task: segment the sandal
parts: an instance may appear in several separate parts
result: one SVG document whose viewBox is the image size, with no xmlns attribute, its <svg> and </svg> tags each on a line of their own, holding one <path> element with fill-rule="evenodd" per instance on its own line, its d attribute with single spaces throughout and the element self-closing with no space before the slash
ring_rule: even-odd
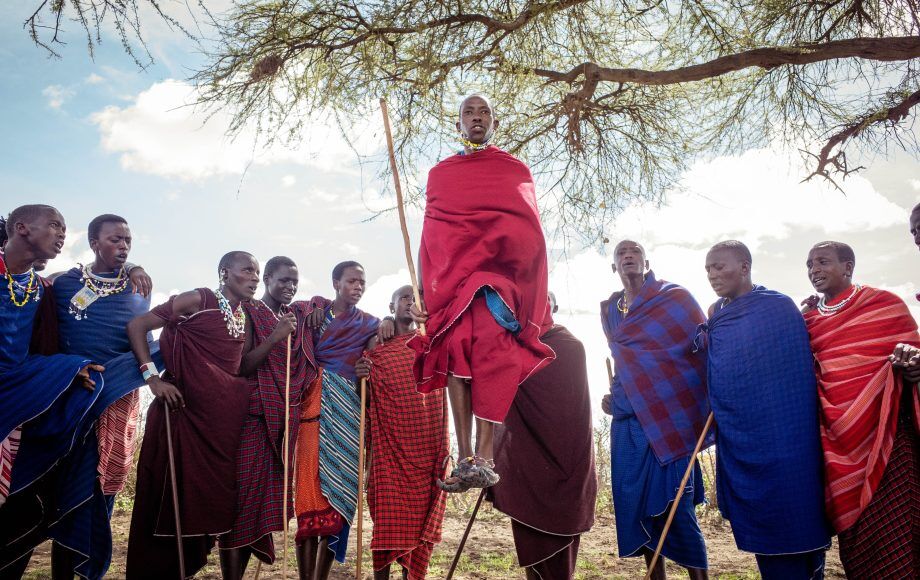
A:
<svg viewBox="0 0 920 580">
<path fill-rule="evenodd" d="M 437 484 L 439 488 L 449 493 L 455 493 L 464 492 L 472 488 L 488 488 L 499 482 L 500 477 L 494 470 L 494 461 L 485 459 L 479 456 L 466 457 L 458 463 L 446 480 L 438 480 Z"/>
</svg>

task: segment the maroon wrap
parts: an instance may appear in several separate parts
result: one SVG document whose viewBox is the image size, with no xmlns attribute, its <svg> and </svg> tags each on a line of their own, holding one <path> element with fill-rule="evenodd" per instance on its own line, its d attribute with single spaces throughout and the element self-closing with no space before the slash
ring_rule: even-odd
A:
<svg viewBox="0 0 920 580">
<path fill-rule="evenodd" d="M 201 299 L 200 311 L 188 317 L 176 316 L 172 308 L 175 297 L 151 311 L 167 322 L 159 339 L 169 381 L 182 392 L 186 406 L 170 415 L 187 575 L 192 575 L 205 565 L 215 535 L 228 531 L 234 523 L 237 498 L 236 460 L 242 427 L 247 414 L 250 388 L 246 380 L 237 376 L 245 337 L 231 338 L 214 292 L 198 288 Z M 163 403 L 157 399 L 149 408 L 137 473 L 137 485 L 128 546 L 127 578 L 174 578 L 179 574 Z"/>
<path fill-rule="evenodd" d="M 53 283 L 46 278 L 39 276 L 42 286 L 42 293 L 34 324 L 30 345 L 30 353 L 49 356 L 59 353 L 59 334 L 56 304 L 53 291 Z"/>
<path fill-rule="evenodd" d="M 282 455 L 284 432 L 285 387 L 287 378 L 287 339 L 274 344 L 264 362 L 248 380 L 252 389 L 249 400 L 249 410 L 239 446 L 237 470 L 239 489 L 236 519 L 231 532 L 221 537 L 220 543 L 222 550 L 249 546 L 262 561 L 271 564 L 276 560 L 272 532 L 283 530 L 284 470 Z M 317 376 L 317 366 L 313 358 L 312 330 L 306 326 L 309 304 L 299 301 L 282 307 L 282 312 L 293 312 L 297 321 L 295 333 L 291 337 L 291 351 L 288 472 L 288 516 L 294 517 L 293 495 L 294 451 L 301 415 L 301 403 L 307 388 Z M 252 348 L 270 339 L 279 319 L 261 299 L 244 304 L 253 331 Z"/>
<path fill-rule="evenodd" d="M 498 293 L 522 327 L 512 341 L 499 341 L 492 331 L 458 338 L 476 345 L 463 354 L 473 359 L 501 357 L 504 366 L 518 369 L 512 385 L 497 385 L 494 379 L 485 388 L 509 390 L 509 404 L 517 385 L 554 358 L 552 350 L 540 341 L 540 335 L 552 325 L 547 296 L 548 272 L 545 242 L 536 202 L 533 178 L 527 166 L 515 157 L 491 145 L 471 155 L 455 155 L 440 162 L 429 172 L 426 196 L 427 200 L 419 256 L 425 305 L 430 314 L 425 337 L 418 335 L 407 343 L 417 352 L 414 371 L 422 393 L 446 386 L 447 372 L 453 372 L 451 357 L 458 351 L 450 345 L 454 330 L 466 331 L 457 322 L 469 309 L 481 287 L 490 286 Z M 461 366 L 474 370 L 480 366 L 475 359 Z M 493 378 L 472 376 L 473 390 L 478 382 Z M 475 325 L 498 324 L 483 318 Z M 502 418 L 483 417 L 494 421 Z"/>
<path fill-rule="evenodd" d="M 577 550 L 578 537 L 593 526 L 597 485 L 594 464 L 592 418 L 584 346 L 566 328 L 557 325 L 541 337 L 556 353 L 556 359 L 546 368 L 526 381 L 518 392 L 504 424 L 496 427 L 494 445 L 496 469 L 501 475 L 501 481 L 489 490 L 495 507 L 515 521 L 514 533 L 519 563 L 523 566 L 534 566 L 567 547 Z"/>
</svg>

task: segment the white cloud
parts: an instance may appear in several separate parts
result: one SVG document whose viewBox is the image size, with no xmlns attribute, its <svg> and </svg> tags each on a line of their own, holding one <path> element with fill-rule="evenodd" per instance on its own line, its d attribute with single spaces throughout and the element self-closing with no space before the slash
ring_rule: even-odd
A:
<svg viewBox="0 0 920 580">
<path fill-rule="evenodd" d="M 210 112 L 194 106 L 198 96 L 196 89 L 185 82 L 170 79 L 154 84 L 135 98 L 128 107 L 110 106 L 92 115 L 91 119 L 99 128 L 103 149 L 120 155 L 121 166 L 127 170 L 189 180 L 200 180 L 219 175 L 240 175 L 251 165 L 268 165 L 278 163 L 293 163 L 330 171 L 353 171 L 354 152 L 340 135 L 338 127 L 328 119 L 316 118 L 301 132 L 311 138 L 290 147 L 278 142 L 266 145 L 252 126 L 245 128 L 232 141 L 225 133 L 231 122 L 230 112 L 221 109 Z M 370 153 L 380 145 L 373 142 L 373 130 L 361 131 L 358 146 L 363 153 Z"/>
<path fill-rule="evenodd" d="M 360 303 L 359 307 L 363 310 L 381 318 L 389 314 L 388 309 L 393 292 L 402 286 L 410 283 L 410 278 L 407 268 L 401 268 L 396 274 L 385 274 L 381 276 L 374 282 L 368 285 Z"/>
<path fill-rule="evenodd" d="M 305 205 L 312 205 L 318 203 L 330 203 L 339 199 L 339 195 L 316 188 L 312 188 L 308 191 L 307 195 L 301 198 L 301 203 Z"/>
<path fill-rule="evenodd" d="M 920 179 L 910 179 L 909 182 L 912 188 L 916 191 L 920 191 Z"/>
<path fill-rule="evenodd" d="M 611 242 L 627 237 L 638 237 L 647 244 L 679 244 L 696 248 L 708 247 L 717 241 L 733 238 L 741 239 L 755 252 L 766 239 L 786 239 L 795 229 L 820 228 L 831 235 L 890 226 L 903 221 L 903 210 L 877 192 L 867 180 L 859 176 L 848 178 L 845 196 L 824 181 L 800 183 L 803 171 L 796 158 L 771 150 L 761 149 L 749 151 L 739 156 L 725 157 L 695 164 L 683 178 L 683 190 L 669 194 L 666 207 L 631 207 L 619 216 L 610 235 Z"/>
<path fill-rule="evenodd" d="M 95 73 L 92 73 L 84 79 L 84 83 L 93 85 L 100 84 L 105 82 L 105 78 Z"/>
<path fill-rule="evenodd" d="M 296 177 L 293 175 L 286 175 L 282 177 L 282 187 L 289 188 L 296 184 Z"/>
<path fill-rule="evenodd" d="M 75 95 L 75 90 L 59 85 L 49 85 L 42 90 L 42 95 L 46 97 L 48 106 L 54 109 L 60 109 L 64 103 Z"/>
</svg>

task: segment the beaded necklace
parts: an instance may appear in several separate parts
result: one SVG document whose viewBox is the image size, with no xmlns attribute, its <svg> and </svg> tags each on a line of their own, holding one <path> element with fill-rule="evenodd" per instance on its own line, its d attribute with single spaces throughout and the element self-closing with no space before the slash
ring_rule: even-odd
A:
<svg viewBox="0 0 920 580">
<path fill-rule="evenodd" d="M 28 281 L 25 286 L 15 280 L 13 274 L 9 272 L 5 274 L 8 280 L 8 288 L 12 304 L 20 308 L 24 307 L 30 298 L 37 302 L 39 298 L 38 291 L 39 285 L 36 278 L 34 269 L 30 268 Z M 17 288 L 22 294 L 22 299 L 17 301 L 16 293 Z"/>
<path fill-rule="evenodd" d="M 817 309 L 820 315 L 825 316 L 832 316 L 844 308 L 850 300 L 854 298 L 861 289 L 861 286 L 857 284 L 858 285 L 854 285 L 853 289 L 849 296 L 840 302 L 832 306 L 827 305 L 826 297 L 822 296 L 817 305 Z"/>
<path fill-rule="evenodd" d="M 624 293 L 617 302 L 617 307 L 618 311 L 625 315 L 629 313 L 629 306 L 625 302 L 625 291 Z"/>
<path fill-rule="evenodd" d="M 91 290 L 100 297 L 106 297 L 111 295 L 120 293 L 126 289 L 129 280 L 124 268 L 120 268 L 115 278 L 107 278 L 94 274 L 91 270 L 91 266 L 81 266 L 82 272 L 81 281 Z"/>
<path fill-rule="evenodd" d="M 489 146 L 488 140 L 480 144 L 473 143 L 461 135 L 459 139 L 461 143 L 464 147 L 468 148 L 474 152 L 483 150 Z"/>
<path fill-rule="evenodd" d="M 219 307 L 223 314 L 224 319 L 226 323 L 229 335 L 235 339 L 245 333 L 245 325 L 246 319 L 244 310 L 240 302 L 234 311 L 231 306 L 229 301 L 224 295 L 220 289 L 214 290 L 218 301 Z"/>
</svg>

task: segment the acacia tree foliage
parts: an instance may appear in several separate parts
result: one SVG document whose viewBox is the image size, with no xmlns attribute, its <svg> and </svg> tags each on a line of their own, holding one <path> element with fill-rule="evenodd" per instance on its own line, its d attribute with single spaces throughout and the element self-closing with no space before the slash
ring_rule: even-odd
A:
<svg viewBox="0 0 920 580">
<path fill-rule="evenodd" d="M 476 90 L 490 94 L 503 123 L 495 142 L 526 160 L 545 185 L 543 207 L 569 231 L 596 237 L 612 214 L 634 200 L 657 201 L 693 159 L 778 142 L 801 148 L 811 163 L 811 175 L 836 182 L 858 168 L 848 161 L 847 152 L 878 152 L 893 144 L 915 152 L 912 109 L 920 99 L 916 57 L 920 56 L 920 8 L 915 0 L 344 0 L 238 0 L 218 21 L 218 39 L 211 47 L 210 64 L 196 75 L 203 102 L 233 112 L 233 132 L 254 121 L 264 133 L 282 138 L 310 138 L 302 132 L 316 115 L 333 113 L 347 138 L 377 114 L 377 97 L 386 97 L 394 116 L 399 156 L 404 167 L 423 165 L 456 148 L 454 124 L 459 96 Z"/>
<path fill-rule="evenodd" d="M 779 139 L 791 145 L 811 147 L 813 175 L 830 179 L 851 173 L 846 154 L 853 146 L 877 150 L 893 140 L 914 147 L 904 121 L 920 98 L 916 58 L 920 55 L 918 4 L 913 0 L 570 0 L 530 1 L 462 0 L 338 1 L 332 0 L 240 0 L 220 23 L 220 39 L 209 66 L 197 76 L 205 102 L 232 105 L 238 127 L 256 117 L 269 130 L 285 127 L 295 135 L 311 113 L 334 110 L 345 131 L 374 112 L 377 96 L 385 96 L 398 115 L 397 132 L 402 164 L 410 166 L 454 146 L 457 96 L 477 89 L 491 95 L 503 124 L 496 142 L 529 162 L 557 200 L 548 205 L 570 230 L 595 235 L 611 214 L 633 200 L 657 200 L 693 158 L 760 145 Z"/>
<path fill-rule="evenodd" d="M 167 11 L 166 4 L 175 10 L 175 0 L 40 0 L 22 24 L 33 42 L 55 57 L 59 57 L 58 48 L 67 43 L 64 39 L 68 23 L 73 23 L 80 34 L 84 36 L 88 52 L 92 58 L 96 48 L 102 41 L 103 26 L 108 23 L 127 54 L 142 68 L 152 63 L 152 58 L 146 46 L 142 32 L 142 23 L 146 16 L 153 15 L 165 22 L 171 28 L 191 39 L 197 36 L 184 27 L 175 14 Z M 196 24 L 200 16 L 211 17 L 204 0 L 182 0 L 182 7 Z"/>
</svg>

